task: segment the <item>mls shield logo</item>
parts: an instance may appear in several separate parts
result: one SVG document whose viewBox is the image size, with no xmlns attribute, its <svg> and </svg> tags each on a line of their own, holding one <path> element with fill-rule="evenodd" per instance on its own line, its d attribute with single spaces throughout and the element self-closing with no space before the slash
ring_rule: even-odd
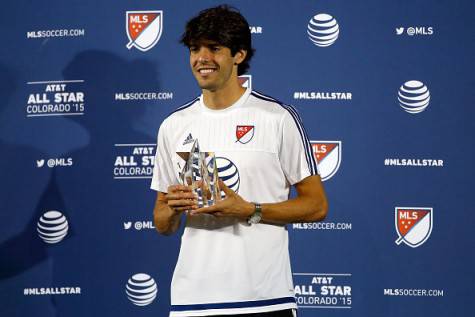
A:
<svg viewBox="0 0 475 317">
<path fill-rule="evenodd" d="M 242 87 L 248 89 L 246 88 L 252 89 L 252 75 L 242 75 L 238 77 L 239 82 Z"/>
<path fill-rule="evenodd" d="M 161 36 L 163 28 L 163 11 L 126 11 L 126 30 L 129 42 L 126 46 L 129 50 L 134 47 L 142 51 L 146 51 L 152 48 L 159 40 Z"/>
<path fill-rule="evenodd" d="M 403 242 L 410 247 L 415 248 L 426 242 L 431 233 L 433 225 L 433 209 L 428 207 L 395 207 L 395 223 L 396 231 L 399 237 L 395 242 L 398 246 Z"/>
<path fill-rule="evenodd" d="M 342 149 L 341 141 L 311 141 L 313 152 L 318 164 L 318 171 L 323 182 L 331 178 L 338 171 L 341 161 L 341 157 Z"/>
<path fill-rule="evenodd" d="M 236 138 L 237 138 L 236 142 L 243 144 L 250 142 L 254 135 L 254 126 L 246 125 L 240 125 L 236 126 Z"/>
</svg>

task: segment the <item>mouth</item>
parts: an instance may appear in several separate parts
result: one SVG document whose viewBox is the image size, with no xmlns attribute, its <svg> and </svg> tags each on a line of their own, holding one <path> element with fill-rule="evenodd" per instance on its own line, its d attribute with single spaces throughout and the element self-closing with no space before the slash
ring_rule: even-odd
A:
<svg viewBox="0 0 475 317">
<path fill-rule="evenodd" d="M 202 75 L 208 75 L 213 73 L 217 71 L 217 68 L 213 67 L 201 67 L 197 69 L 197 72 Z"/>
</svg>

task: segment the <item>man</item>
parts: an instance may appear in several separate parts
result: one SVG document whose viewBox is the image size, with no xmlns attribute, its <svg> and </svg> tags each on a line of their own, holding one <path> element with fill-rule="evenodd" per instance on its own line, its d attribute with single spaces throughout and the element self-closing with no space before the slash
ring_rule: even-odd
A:
<svg viewBox="0 0 475 317">
<path fill-rule="evenodd" d="M 242 316 L 291 316 L 296 306 L 289 260 L 287 223 L 320 221 L 326 216 L 327 204 L 311 147 L 300 120 L 294 109 L 260 93 L 242 88 L 237 77 L 246 71 L 253 53 L 249 25 L 239 12 L 226 6 L 219 6 L 201 12 L 187 23 L 181 42 L 189 48 L 191 69 L 202 91 L 202 95 L 181 107 L 164 120 L 159 130 L 155 168 L 151 188 L 158 191 L 154 214 L 155 226 L 161 234 L 170 234 L 178 230 L 182 216 L 186 213 L 186 223 L 179 256 L 171 286 L 171 317 L 231 315 Z M 212 207 L 198 208 L 197 199 L 190 187 L 179 183 L 179 172 L 184 162 L 176 152 L 189 152 L 194 140 L 198 140 L 202 151 L 214 151 L 217 158 L 221 188 L 226 196 Z M 296 186 L 297 198 L 288 200 L 290 185 Z"/>
</svg>

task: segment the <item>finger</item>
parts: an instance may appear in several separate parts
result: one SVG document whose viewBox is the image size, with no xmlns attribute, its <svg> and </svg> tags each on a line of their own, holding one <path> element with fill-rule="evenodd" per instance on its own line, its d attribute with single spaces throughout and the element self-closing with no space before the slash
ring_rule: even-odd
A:
<svg viewBox="0 0 475 317">
<path fill-rule="evenodd" d="M 184 206 L 182 207 L 174 207 L 173 210 L 179 212 L 179 211 L 183 211 L 192 210 L 198 208 L 197 206 Z"/>
<path fill-rule="evenodd" d="M 194 199 L 196 198 L 196 194 L 192 192 L 175 192 L 177 193 L 172 193 L 167 195 L 167 199 L 170 200 L 190 199 Z"/>
<path fill-rule="evenodd" d="M 207 186 L 204 184 L 202 184 L 201 187 L 204 198 L 205 196 L 207 199 L 211 199 L 211 192 L 209 186 Z"/>
<path fill-rule="evenodd" d="M 206 207 L 202 207 L 192 211 L 191 213 L 192 215 L 196 214 L 200 214 L 205 213 L 211 214 L 215 213 L 218 209 L 215 204 L 214 206 Z"/>
<path fill-rule="evenodd" d="M 190 186 L 182 185 L 178 184 L 176 185 L 172 185 L 168 187 L 168 193 L 173 193 L 179 191 L 189 192 L 192 191 L 192 187 Z"/>
<path fill-rule="evenodd" d="M 173 208 L 184 206 L 192 206 L 197 205 L 197 200 L 191 200 L 185 199 L 187 200 L 172 200 L 168 201 L 168 205 Z"/>
<path fill-rule="evenodd" d="M 227 197 L 228 196 L 234 196 L 236 195 L 234 191 L 228 187 L 226 185 L 221 179 L 219 179 L 219 183 L 220 189 L 224 191 Z"/>
</svg>

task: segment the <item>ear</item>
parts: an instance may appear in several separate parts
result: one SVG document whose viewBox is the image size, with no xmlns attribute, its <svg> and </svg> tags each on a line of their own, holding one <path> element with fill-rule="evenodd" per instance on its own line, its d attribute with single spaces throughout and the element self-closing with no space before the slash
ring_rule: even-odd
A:
<svg viewBox="0 0 475 317">
<path fill-rule="evenodd" d="M 245 50 L 238 50 L 234 56 L 234 64 L 237 65 L 241 64 L 243 62 L 247 55 L 247 51 Z"/>
</svg>

